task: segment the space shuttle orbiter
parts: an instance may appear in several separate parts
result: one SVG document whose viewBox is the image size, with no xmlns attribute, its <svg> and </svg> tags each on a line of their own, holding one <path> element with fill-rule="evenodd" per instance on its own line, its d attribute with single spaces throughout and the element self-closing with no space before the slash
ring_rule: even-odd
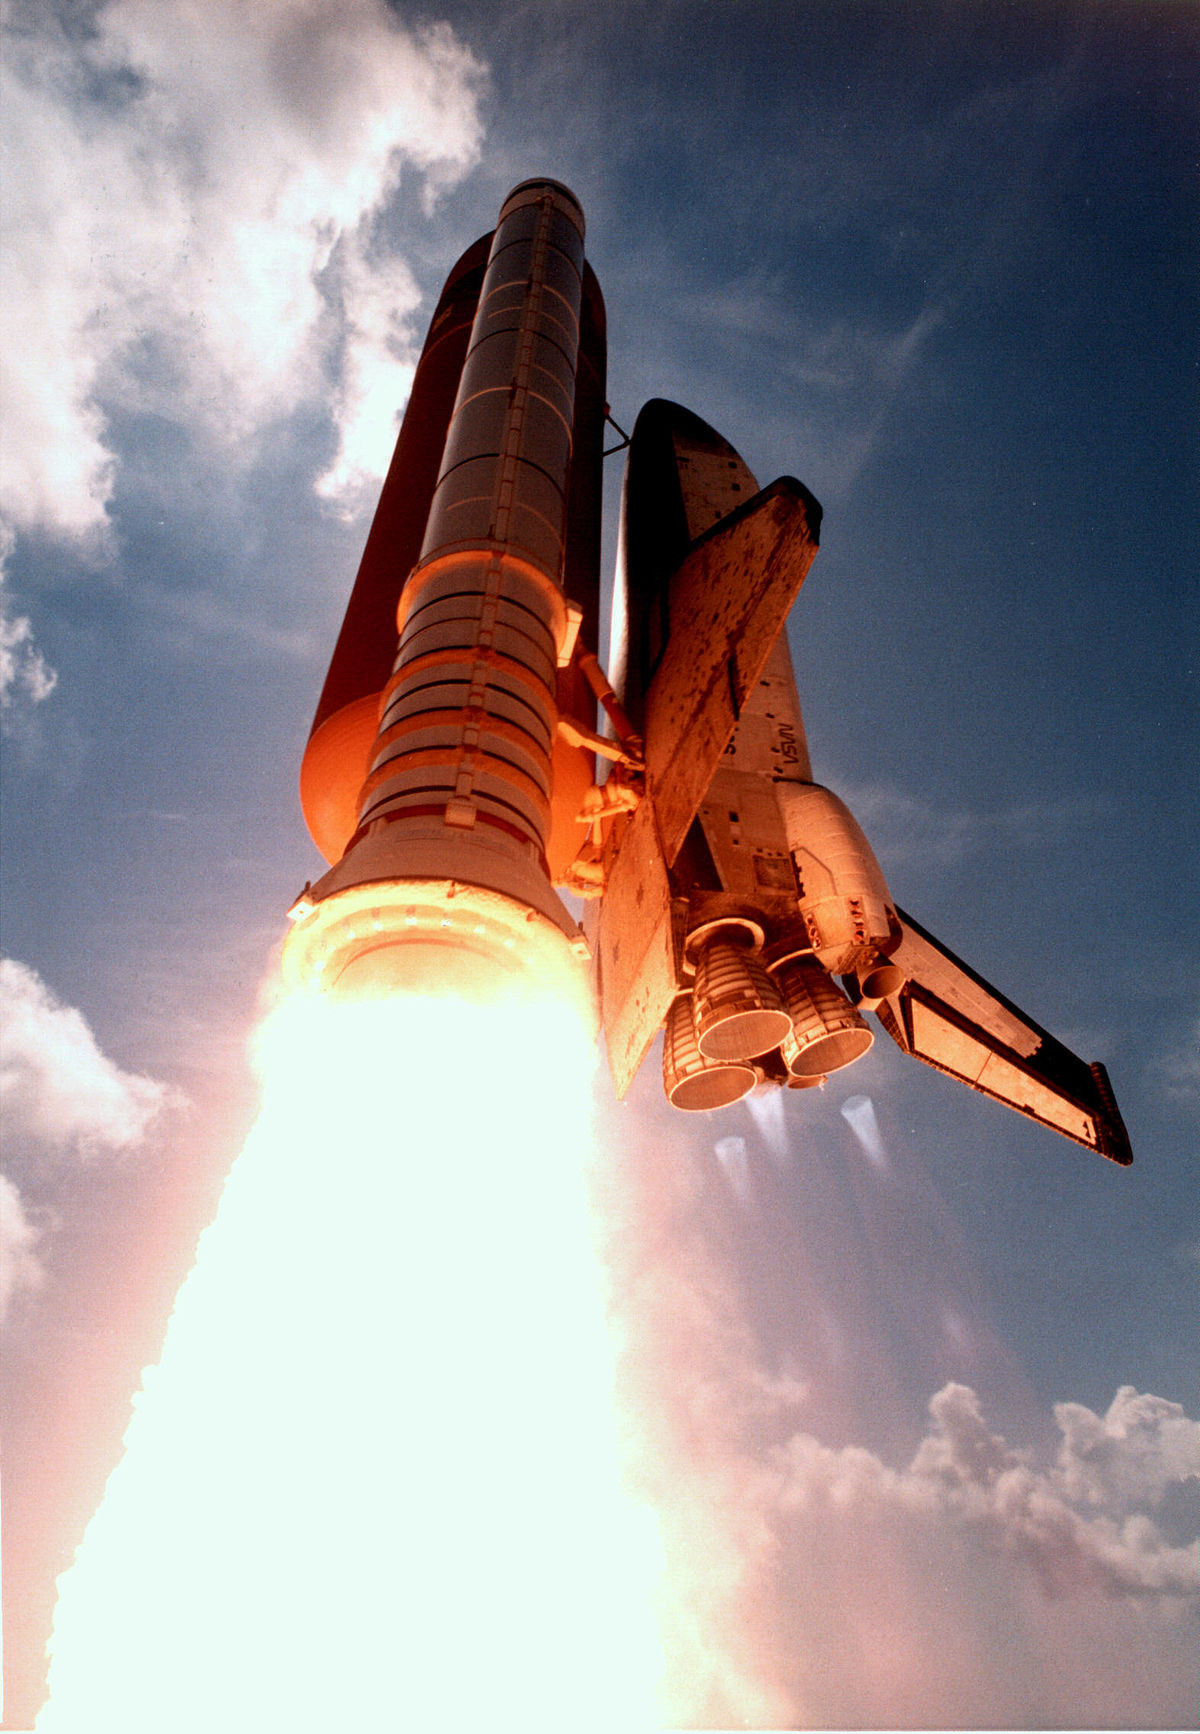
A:
<svg viewBox="0 0 1200 1734">
<path fill-rule="evenodd" d="M 738 453 L 701 419 L 677 405 L 653 400 L 636 420 L 627 460 L 614 613 L 614 678 L 632 725 L 644 738 L 647 795 L 610 851 L 595 932 L 604 1022 L 617 1091 L 625 1087 L 664 1022 L 664 1079 L 669 1098 L 682 1108 L 713 1108 L 737 1099 L 761 1080 L 804 1089 L 861 1057 L 874 1039 L 862 1013 L 871 1011 L 902 1050 L 1120 1163 L 1131 1160 L 1127 1140 L 1103 1067 L 1081 1062 L 897 908 L 868 841 L 839 796 L 814 781 L 783 622 L 815 554 L 821 509 L 801 485 L 785 477 L 762 492 Z"/>
<path fill-rule="evenodd" d="M 311 832 L 333 866 L 297 900 L 284 960 L 288 978 L 342 995 L 451 988 L 482 992 L 500 978 L 591 977 L 617 1094 L 623 1095 L 661 1029 L 665 1092 L 679 1109 L 719 1110 L 762 1084 L 803 1090 L 861 1057 L 873 1043 L 869 1012 L 905 1052 L 1119 1163 L 1132 1157 L 1104 1067 L 1079 1060 L 898 909 L 864 834 L 839 797 L 813 780 L 784 625 L 816 552 L 822 510 L 803 485 L 785 476 L 762 491 L 736 450 L 694 413 L 659 399 L 644 406 L 628 443 L 613 610 L 611 685 L 598 665 L 600 475 L 606 414 L 604 301 L 583 255 L 583 213 L 558 182 L 532 181 L 513 189 L 493 231 L 458 261 L 439 301 L 305 755 L 301 795 Z M 580 926 L 553 887 L 586 899 Z"/>
</svg>

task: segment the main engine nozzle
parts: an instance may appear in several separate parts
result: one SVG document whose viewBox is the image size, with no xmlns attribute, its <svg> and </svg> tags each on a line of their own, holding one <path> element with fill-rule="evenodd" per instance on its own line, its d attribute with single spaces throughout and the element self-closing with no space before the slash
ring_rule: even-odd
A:
<svg viewBox="0 0 1200 1734">
<path fill-rule="evenodd" d="M 663 1087 L 673 1106 L 686 1111 L 706 1111 L 739 1101 L 763 1076 L 799 1089 L 823 1084 L 827 1075 L 853 1063 L 870 1049 L 874 1038 L 863 1019 L 811 955 L 790 956 L 768 968 L 757 951 L 763 933 L 750 921 L 736 917 L 715 922 L 689 935 L 688 948 L 695 962 L 694 986 L 673 1001 L 666 1022 L 663 1053 Z"/>
</svg>

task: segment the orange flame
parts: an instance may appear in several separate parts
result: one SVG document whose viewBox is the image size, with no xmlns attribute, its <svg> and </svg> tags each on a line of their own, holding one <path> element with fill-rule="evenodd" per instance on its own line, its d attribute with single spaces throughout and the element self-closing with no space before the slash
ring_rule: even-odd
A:
<svg viewBox="0 0 1200 1734">
<path fill-rule="evenodd" d="M 265 1102 L 177 1302 L 159 1367 L 147 1371 L 120 1462 L 61 1591 L 51 1649 L 50 1695 L 38 1732 L 248 1729 L 559 1727 L 629 1730 L 657 1725 L 663 1665 L 654 1612 L 662 1557 L 654 1519 L 621 1489 L 621 1436 L 587 1174 L 595 1151 L 586 1118 L 592 1056 L 581 1024 L 561 1002 L 483 1008 L 440 998 L 335 1006 L 294 999 L 261 1032 Z"/>
</svg>

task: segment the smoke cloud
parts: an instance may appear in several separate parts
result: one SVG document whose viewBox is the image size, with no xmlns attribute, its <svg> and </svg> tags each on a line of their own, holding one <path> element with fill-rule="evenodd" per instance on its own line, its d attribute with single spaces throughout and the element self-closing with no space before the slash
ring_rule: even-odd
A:
<svg viewBox="0 0 1200 1734">
<path fill-rule="evenodd" d="M 893 1510 L 948 1523 L 995 1553 L 1031 1569 L 1047 1599 L 1092 1592 L 1108 1597 L 1147 1596 L 1190 1598 L 1200 1596 L 1200 1540 L 1185 1544 L 1172 1539 L 1167 1493 L 1194 1480 L 1200 1493 L 1200 1422 L 1189 1420 L 1179 1405 L 1122 1386 L 1103 1417 L 1078 1404 L 1059 1404 L 1054 1411 L 1062 1438 L 1054 1464 L 1040 1467 L 987 1426 L 978 1395 L 967 1386 L 949 1383 L 930 1400 L 931 1426 L 906 1471 L 890 1471 L 878 1458 L 856 1448 L 830 1453 L 800 1434 L 785 1446 L 780 1511 L 796 1515 L 818 1505 L 882 1513 Z"/>
<path fill-rule="evenodd" d="M 1103 1416 L 1074 1403 L 1055 1409 L 1061 1440 L 1054 1462 L 1042 1465 L 987 1426 L 979 1396 L 969 1387 L 950 1383 L 931 1399 L 929 1428 L 908 1468 L 896 1470 L 862 1448 L 829 1449 L 807 1434 L 794 1434 L 777 1456 L 782 1476 L 770 1513 L 794 1619 L 783 1626 L 773 1663 L 824 1720 L 832 1724 L 972 1725 L 984 1718 L 1001 1726 L 1159 1725 L 1187 1718 L 1200 1685 L 1196 1643 L 1200 1602 L 1200 1543 L 1195 1537 L 1200 1475 L 1200 1427 L 1175 1404 L 1122 1387 Z M 822 1678 L 832 1654 L 840 1663 L 836 1687 Z M 861 1648 L 855 1668 L 845 1664 Z"/>
<path fill-rule="evenodd" d="M 1123 1386 L 1102 1411 L 1074 1401 L 1055 1406 L 1051 1435 L 1034 1446 L 1011 1441 L 988 1419 L 986 1399 L 969 1383 L 949 1381 L 929 1401 L 926 1424 L 914 1448 L 871 1449 L 854 1441 L 860 1422 L 823 1357 L 820 1307 L 791 1325 L 784 1340 L 810 1359 L 795 1366 L 770 1360 L 770 1322 L 751 1316 L 738 1253 L 728 1257 L 722 1239 L 757 1237 L 761 1218 L 738 1212 L 666 1132 L 647 1163 L 642 1228 L 619 1308 L 630 1334 L 631 1413 L 639 1417 L 638 1470 L 659 1520 L 668 1566 L 667 1653 L 672 1656 L 678 1725 L 784 1727 L 1189 1726 L 1200 1698 L 1200 1424 L 1173 1401 Z M 869 1098 L 854 1097 L 840 1111 L 868 1156 L 886 1154 Z M 884 1374 L 862 1325 L 841 1320 L 862 1379 Z M 722 1140 L 716 1159 L 732 1183 L 744 1157 L 738 1140 Z"/>
<path fill-rule="evenodd" d="M 124 1071 L 103 1053 L 81 1012 L 60 1002 L 33 969 L 13 959 L 0 959 L 0 1097 L 8 1139 L 33 1143 L 56 1152 L 74 1151 L 87 1159 L 105 1152 L 125 1152 L 141 1144 L 165 1107 L 182 1099 L 158 1080 Z"/>
<path fill-rule="evenodd" d="M 12 8 L 6 25 L 6 308 L 2 322 L 8 429 L 0 488 L 0 513 L 19 530 L 39 528 L 86 539 L 103 533 L 118 463 L 113 414 L 161 414 L 203 429 L 233 450 L 265 423 L 329 391 L 325 371 L 344 375 L 337 406 L 339 449 L 324 488 L 339 497 L 367 470 L 379 473 L 389 451 L 363 431 L 379 417 L 377 389 L 395 412 L 414 341 L 407 322 L 418 300 L 411 278 L 385 245 L 378 221 L 405 170 L 420 175 L 426 209 L 476 161 L 481 134 L 477 105 L 483 70 L 446 24 L 406 27 L 381 0 L 260 0 L 251 8 L 232 0 L 114 0 L 85 9 L 27 3 Z"/>
</svg>

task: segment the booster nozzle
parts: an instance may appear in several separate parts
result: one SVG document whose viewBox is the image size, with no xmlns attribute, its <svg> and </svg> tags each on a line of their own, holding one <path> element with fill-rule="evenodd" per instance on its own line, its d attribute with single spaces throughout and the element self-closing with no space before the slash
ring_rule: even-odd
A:
<svg viewBox="0 0 1200 1734">
<path fill-rule="evenodd" d="M 451 879 L 378 880 L 335 890 L 300 913 L 282 951 L 284 980 L 293 989 L 322 992 L 337 1000 L 382 999 L 400 994 L 450 996 L 478 1001 L 547 994 L 567 998 L 591 1010 L 584 941 L 535 910 L 500 892 Z"/>
</svg>

